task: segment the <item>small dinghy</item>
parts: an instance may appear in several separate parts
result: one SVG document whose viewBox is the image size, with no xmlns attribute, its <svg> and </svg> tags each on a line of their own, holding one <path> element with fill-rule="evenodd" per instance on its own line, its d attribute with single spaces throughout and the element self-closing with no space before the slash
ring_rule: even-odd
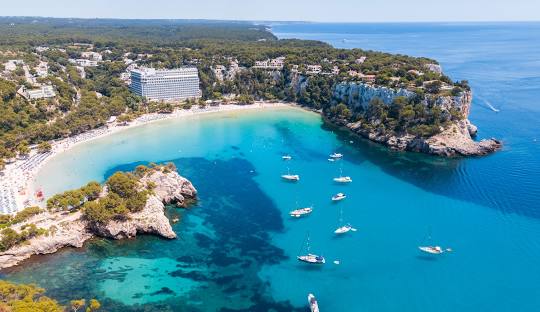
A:
<svg viewBox="0 0 540 312">
<path fill-rule="evenodd" d="M 328 161 L 331 162 L 335 162 L 335 159 L 331 158 L 329 158 Z"/>
<path fill-rule="evenodd" d="M 282 155 L 282 160 L 291 160 L 292 158 L 292 156 L 288 155 L 284 155 L 283 157 Z"/>
<path fill-rule="evenodd" d="M 311 312 L 320 312 L 319 310 L 318 303 L 314 295 L 310 293 L 309 295 L 308 293 L 308 301 L 310 308 Z"/>
<path fill-rule="evenodd" d="M 289 213 L 291 217 L 295 217 L 297 218 L 308 215 L 313 211 L 313 208 L 311 207 L 307 207 L 305 208 L 297 209 L 292 211 Z"/>
<path fill-rule="evenodd" d="M 339 193 L 337 194 L 332 197 L 332 201 L 340 201 L 346 198 L 346 195 L 342 193 Z"/>
<path fill-rule="evenodd" d="M 340 159 L 344 156 L 340 153 L 332 153 L 330 156 L 330 158 L 335 159 Z"/>
<path fill-rule="evenodd" d="M 444 250 L 439 246 L 419 246 L 418 248 L 422 251 L 426 253 L 433 254 L 440 254 L 444 253 Z"/>
</svg>

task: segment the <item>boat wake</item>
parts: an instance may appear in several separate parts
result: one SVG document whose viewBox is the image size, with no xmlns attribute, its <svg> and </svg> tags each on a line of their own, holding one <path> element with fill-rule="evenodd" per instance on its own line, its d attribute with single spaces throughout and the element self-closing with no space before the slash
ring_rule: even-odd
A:
<svg viewBox="0 0 540 312">
<path fill-rule="evenodd" d="M 496 108 L 487 100 L 483 98 L 478 97 L 485 105 L 488 108 L 494 112 L 498 113 L 499 111 L 500 113 L 500 110 Z"/>
</svg>

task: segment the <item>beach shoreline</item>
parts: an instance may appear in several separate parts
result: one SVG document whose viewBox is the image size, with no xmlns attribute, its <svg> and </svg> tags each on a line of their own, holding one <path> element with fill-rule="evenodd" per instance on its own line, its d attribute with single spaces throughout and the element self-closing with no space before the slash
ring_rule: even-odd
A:
<svg viewBox="0 0 540 312">
<path fill-rule="evenodd" d="M 4 204 L 0 204 L 0 214 L 13 214 L 27 207 L 34 206 L 44 206 L 44 200 L 39 200 L 36 194 L 39 191 L 34 184 L 37 174 L 45 164 L 56 156 L 80 144 L 140 126 L 150 124 L 159 121 L 196 116 L 213 113 L 253 110 L 258 110 L 285 107 L 299 107 L 292 103 L 258 101 L 250 105 L 227 104 L 222 104 L 215 106 L 208 106 L 202 109 L 198 106 L 194 106 L 190 109 L 183 109 L 179 108 L 171 113 L 153 113 L 145 114 L 137 118 L 126 125 L 122 125 L 116 122 L 74 136 L 51 142 L 52 147 L 50 151 L 46 153 L 39 153 L 36 146 L 32 147 L 29 155 L 22 159 L 17 159 L 13 162 L 8 164 L 3 172 L 0 187 L 0 191 L 5 193 L 5 198 L 11 198 L 10 202 Z M 44 194 L 45 198 L 54 194 Z"/>
</svg>

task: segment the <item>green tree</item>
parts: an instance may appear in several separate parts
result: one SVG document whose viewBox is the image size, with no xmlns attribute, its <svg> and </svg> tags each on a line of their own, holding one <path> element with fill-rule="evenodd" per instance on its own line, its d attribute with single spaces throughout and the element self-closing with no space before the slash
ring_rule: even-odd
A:
<svg viewBox="0 0 540 312">
<path fill-rule="evenodd" d="M 38 144 L 38 152 L 41 153 L 46 153 L 50 151 L 51 151 L 52 147 L 50 143 L 46 141 L 44 141 Z"/>
</svg>

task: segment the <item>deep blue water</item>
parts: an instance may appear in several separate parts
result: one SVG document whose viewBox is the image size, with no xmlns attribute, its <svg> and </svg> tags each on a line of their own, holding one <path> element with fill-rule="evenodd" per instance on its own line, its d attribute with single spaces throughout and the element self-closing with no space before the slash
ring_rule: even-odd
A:
<svg viewBox="0 0 540 312">
<path fill-rule="evenodd" d="M 169 241 L 150 236 L 124 241 L 95 240 L 79 250 L 68 249 L 53 255 L 36 257 L 19 267 L 2 273 L 6 279 L 37 283 L 63 302 L 79 297 L 100 299 L 109 311 L 306 311 L 306 293 L 315 292 L 322 311 L 536 311 L 540 310 L 540 266 L 540 188 L 539 107 L 540 83 L 540 24 L 297 24 L 273 26 L 277 36 L 324 40 L 338 47 L 370 49 L 436 58 L 453 79 L 469 79 L 475 95 L 470 120 L 479 126 L 481 137 L 501 137 L 506 148 L 486 158 L 444 159 L 417 154 L 394 152 L 326 126 L 316 114 L 293 109 L 221 114 L 160 122 L 136 128 L 78 146 L 52 160 L 42 170 L 36 182 L 49 194 L 78 186 L 92 179 L 102 181 L 115 170 L 128 170 L 142 162 L 174 161 L 182 174 L 191 179 L 200 192 L 200 201 L 188 211 L 168 207 L 167 214 L 182 216 L 174 228 L 181 238 Z M 295 261 L 309 232 L 313 251 L 326 255 L 328 262 L 318 269 Z M 421 254 L 416 246 L 429 243 L 450 247 L 455 251 L 436 257 Z M 342 208 L 345 220 L 359 230 L 341 238 L 333 235 Z M 302 220 L 291 220 L 287 213 L 295 207 L 314 204 L 314 214 Z M 353 183 L 342 187 L 331 182 L 341 169 L 353 178 Z M 285 183 L 278 177 L 288 169 L 302 176 L 298 184 Z M 342 162 L 328 163 L 328 154 L 336 150 L 346 155 Z M 349 196 L 344 202 L 332 204 L 329 197 L 342 190 Z M 287 152 L 295 157 L 285 164 L 280 157 Z M 488 105 L 501 110 L 497 114 Z"/>
<path fill-rule="evenodd" d="M 540 218 L 540 23 L 532 23 L 407 23 L 385 24 L 305 24 L 273 25 L 273 32 L 280 38 L 295 38 L 321 40 L 340 48 L 358 48 L 434 58 L 440 62 L 445 72 L 454 80 L 469 80 L 474 96 L 470 120 L 479 127 L 479 138 L 495 137 L 503 140 L 505 146 L 503 151 L 489 157 L 464 161 L 456 168 L 450 168 L 450 182 L 441 184 L 434 180 L 447 173 L 436 171 L 427 182 L 423 176 L 415 183 L 428 189 L 469 200 L 510 213 L 523 214 Z M 403 174 L 403 167 L 394 172 L 403 178 L 415 180 L 409 173 Z M 495 113 L 489 106 L 501 111 Z"/>
</svg>

